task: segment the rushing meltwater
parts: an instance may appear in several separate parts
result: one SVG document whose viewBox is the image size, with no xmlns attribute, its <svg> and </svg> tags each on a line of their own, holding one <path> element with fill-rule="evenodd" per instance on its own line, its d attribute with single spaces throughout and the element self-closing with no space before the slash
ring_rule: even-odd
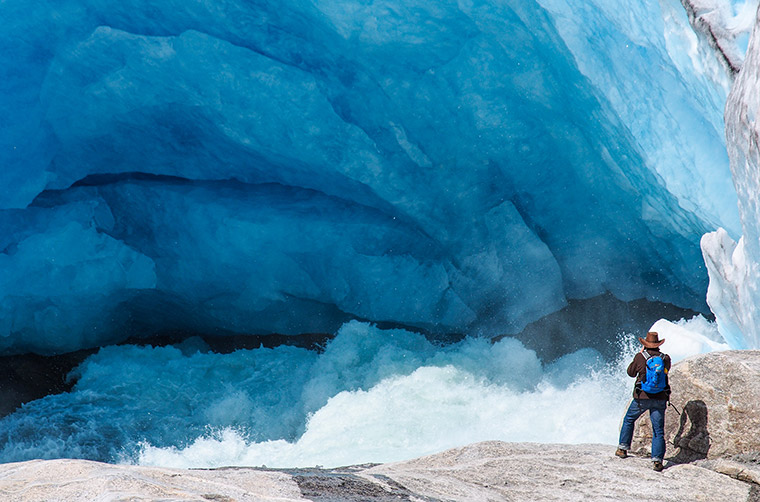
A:
<svg viewBox="0 0 760 502">
<path fill-rule="evenodd" d="M 73 391 L 32 402 L 0 421 L 0 462 L 38 458 L 79 457 L 107 461 L 186 467 L 237 465 L 280 467 L 332 466 L 406 459 L 482 440 L 528 441 L 546 443 L 614 443 L 632 384 L 624 369 L 639 346 L 634 335 L 619 336 L 619 359 L 606 363 L 598 352 L 588 347 L 547 364 L 513 338 L 506 338 L 494 343 L 482 338 L 467 338 L 453 345 L 437 346 L 416 333 L 403 330 L 382 330 L 368 324 L 350 321 L 320 352 L 285 346 L 214 354 L 191 340 L 179 347 L 107 347 L 85 361 L 71 376 L 79 379 Z M 686 327 L 671 325 L 658 327 L 673 349 L 684 347 L 690 354 L 723 348 L 710 324 L 698 317 Z M 674 360 L 684 356 L 674 351 Z"/>
</svg>

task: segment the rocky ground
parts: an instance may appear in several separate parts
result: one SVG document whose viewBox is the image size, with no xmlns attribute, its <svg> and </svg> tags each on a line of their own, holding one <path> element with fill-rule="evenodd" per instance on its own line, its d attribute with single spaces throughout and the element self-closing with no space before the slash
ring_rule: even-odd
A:
<svg viewBox="0 0 760 502">
<path fill-rule="evenodd" d="M 277 470 L 254 468 L 231 468 L 188 470 L 113 465 L 79 460 L 34 461 L 0 465 L 0 499 L 8 502 L 101 501 L 210 501 L 223 502 L 312 500 L 321 502 L 460 501 L 464 502 L 493 501 L 674 501 L 736 502 L 760 500 L 760 466 L 720 460 L 703 460 L 688 464 L 668 464 L 663 472 L 652 471 L 650 460 L 640 457 L 616 458 L 613 445 L 555 445 L 520 443 L 484 442 L 405 462 L 334 469 Z"/>
</svg>

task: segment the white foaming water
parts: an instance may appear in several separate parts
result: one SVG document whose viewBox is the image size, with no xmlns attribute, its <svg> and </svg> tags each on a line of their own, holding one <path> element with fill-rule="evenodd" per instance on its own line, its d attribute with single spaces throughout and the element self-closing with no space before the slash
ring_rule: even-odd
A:
<svg viewBox="0 0 760 502">
<path fill-rule="evenodd" d="M 617 443 L 620 419 L 630 397 L 633 381 L 625 374 L 625 367 L 640 347 L 633 336 L 621 343 L 621 353 L 617 363 L 604 366 L 596 350 L 584 349 L 543 367 L 534 354 L 514 339 L 505 339 L 492 345 L 484 340 L 468 339 L 451 349 L 442 349 L 410 372 L 389 376 L 366 388 L 340 391 L 309 417 L 304 434 L 294 442 L 282 440 L 248 442 L 239 431 L 228 428 L 198 438 L 184 448 L 160 448 L 142 443 L 137 461 L 141 464 L 180 467 L 212 467 L 226 465 L 265 465 L 271 467 L 337 466 L 361 463 L 399 461 L 482 440 L 496 440 L 545 443 Z M 669 349 L 675 361 L 692 354 L 729 348 L 711 341 L 718 332 L 709 322 L 700 317 L 677 324 L 660 321 L 655 325 L 663 338 L 670 337 Z M 354 335 L 370 336 L 380 331 L 370 325 L 348 324 Z"/>
<path fill-rule="evenodd" d="M 621 337 L 619 359 L 607 364 L 595 349 L 585 348 L 546 365 L 515 339 L 506 338 L 494 343 L 482 338 L 467 338 L 453 345 L 436 346 L 417 333 L 401 330 L 382 330 L 368 324 L 350 321 L 320 353 L 293 347 L 262 348 L 223 354 L 203 353 L 203 344 L 184 343 L 179 347 L 107 347 L 85 361 L 75 372 L 79 379 L 73 391 L 33 401 L 0 421 L 0 462 L 69 457 L 179 467 L 209 467 L 229 465 L 284 467 L 333 466 L 407 459 L 478 441 L 491 440 L 550 443 L 616 443 L 621 418 L 634 384 L 624 371 L 639 345 L 634 336 Z M 661 320 L 657 325 L 674 360 L 690 354 L 725 348 L 718 343 L 714 326 L 700 318 L 676 325 Z"/>
<path fill-rule="evenodd" d="M 453 366 L 421 368 L 407 376 L 389 378 L 367 391 L 345 391 L 330 399 L 327 405 L 310 417 L 305 434 L 297 442 L 275 441 L 248 444 L 237 432 L 227 429 L 216 435 L 200 438 L 186 449 L 143 447 L 138 463 L 180 467 L 233 465 L 302 466 L 334 466 L 373 462 L 385 462 L 406 459 L 477 441 L 490 440 L 573 443 L 594 442 L 614 443 L 617 437 L 617 424 L 627 398 L 627 385 L 609 376 L 596 375 L 574 382 L 564 390 L 543 382 L 535 391 L 517 393 L 505 386 L 489 383 Z"/>
</svg>

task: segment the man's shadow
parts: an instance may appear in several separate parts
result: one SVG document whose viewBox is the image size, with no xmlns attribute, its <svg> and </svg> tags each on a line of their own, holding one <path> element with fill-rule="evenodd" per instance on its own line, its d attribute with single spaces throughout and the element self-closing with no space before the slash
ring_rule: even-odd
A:
<svg viewBox="0 0 760 502">
<path fill-rule="evenodd" d="M 676 455 L 668 460 L 674 463 L 687 463 L 706 458 L 710 447 L 710 438 L 707 426 L 708 424 L 708 412 L 706 404 L 701 400 L 693 400 L 686 403 L 680 416 L 680 423 L 678 431 L 673 439 L 673 445 L 680 449 Z M 685 432 L 686 421 L 690 423 L 689 430 Z"/>
</svg>

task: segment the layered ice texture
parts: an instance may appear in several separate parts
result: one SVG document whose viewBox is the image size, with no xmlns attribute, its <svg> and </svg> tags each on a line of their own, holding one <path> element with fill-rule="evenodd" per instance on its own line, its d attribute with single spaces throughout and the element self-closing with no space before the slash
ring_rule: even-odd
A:
<svg viewBox="0 0 760 502">
<path fill-rule="evenodd" d="M 722 64 L 733 74 L 738 73 L 742 68 L 747 50 L 750 34 L 754 25 L 755 14 L 758 6 L 757 0 L 683 0 L 682 3 L 696 32 L 700 34 L 715 51 Z"/>
<path fill-rule="evenodd" d="M 757 203 L 760 192 L 760 151 L 758 147 L 760 128 L 757 119 L 760 108 L 760 35 L 755 24 L 743 70 L 739 74 L 729 96 L 725 114 L 728 152 L 731 160 L 731 168 L 738 195 L 743 234 L 737 243 L 723 228 L 706 235 L 702 238 L 702 246 L 710 277 L 708 300 L 723 335 L 734 346 L 742 348 L 760 348 L 760 243 L 760 208 Z"/>
<path fill-rule="evenodd" d="M 622 301 L 645 298 L 705 312 L 707 278 L 699 248 L 700 235 L 721 226 L 737 239 L 741 231 L 723 138 L 722 108 L 731 78 L 706 40 L 695 33 L 678 1 L 639 1 L 616 6 L 604 1 L 421 2 L 393 0 L 369 2 L 141 2 L 6 0 L 2 5 L 0 97 L 0 209 L 0 353 L 58 353 L 168 330 L 208 334 L 334 332 L 349 319 L 385 322 L 435 333 L 510 334 L 573 300 L 611 293 Z"/>
</svg>

